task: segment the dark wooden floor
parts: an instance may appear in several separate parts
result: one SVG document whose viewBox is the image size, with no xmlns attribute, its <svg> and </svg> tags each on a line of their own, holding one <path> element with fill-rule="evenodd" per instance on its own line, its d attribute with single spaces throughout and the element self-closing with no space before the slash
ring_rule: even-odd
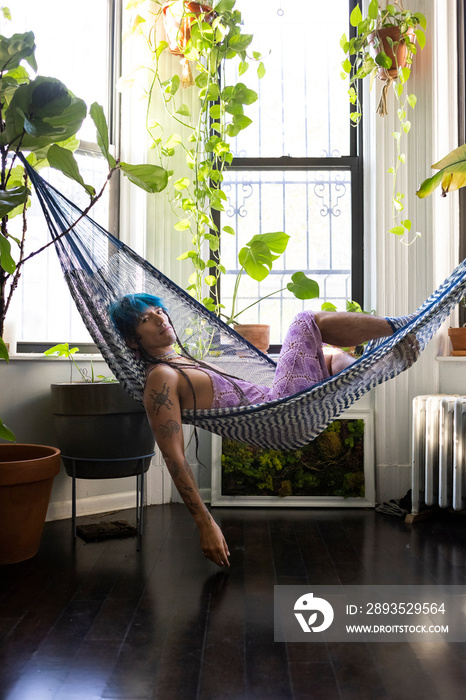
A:
<svg viewBox="0 0 466 700">
<path fill-rule="evenodd" d="M 281 644 L 273 641 L 273 584 L 466 584 L 466 533 L 464 518 L 447 516 L 409 526 L 397 518 L 376 513 L 372 510 L 215 509 L 215 516 L 222 525 L 231 551 L 231 568 L 223 573 L 201 556 L 196 529 L 182 504 L 148 507 L 142 549 L 138 553 L 136 538 L 88 544 L 79 539 L 72 547 L 69 521 L 47 523 L 39 555 L 26 563 L 0 568 L 0 698 L 11 700 L 61 700 L 111 698 L 134 700 L 141 698 L 219 700 L 351 699 L 382 698 L 421 700 L 464 698 L 466 690 L 466 643 Z M 131 520 L 134 512 L 124 511 L 116 516 Z"/>
</svg>

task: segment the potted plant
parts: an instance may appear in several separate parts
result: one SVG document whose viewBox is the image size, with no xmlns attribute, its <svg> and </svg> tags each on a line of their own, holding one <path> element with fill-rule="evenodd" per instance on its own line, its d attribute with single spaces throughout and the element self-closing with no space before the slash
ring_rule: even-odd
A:
<svg viewBox="0 0 466 700">
<path fill-rule="evenodd" d="M 89 112 L 96 126 L 98 143 L 110 169 L 109 176 L 98 194 L 91 185 L 86 185 L 79 172 L 78 164 L 72 153 L 79 145 L 76 135 L 87 113 L 86 104 L 57 79 L 29 74 L 24 63 L 36 74 L 34 33 L 27 32 L 10 37 L 0 36 L 0 295 L 0 359 L 9 362 L 8 350 L 2 338 L 5 320 L 24 265 L 28 259 L 42 250 L 26 255 L 27 215 L 31 192 L 28 176 L 19 157 L 24 157 L 36 169 L 49 166 L 57 169 L 83 186 L 90 196 L 90 203 L 85 213 L 99 200 L 112 173 L 117 169 L 121 170 L 131 181 L 149 192 L 158 192 L 166 186 L 167 174 L 159 165 L 133 165 L 117 161 L 110 153 L 108 131 L 103 109 L 95 102 Z M 0 419 L 0 438 L 13 441 L 14 433 Z M 10 224 L 16 216 L 20 220 L 18 233 Z"/>
<path fill-rule="evenodd" d="M 81 184 L 91 197 L 85 213 L 98 201 L 105 187 L 98 193 L 84 182 L 72 152 L 79 144 L 76 136 L 87 113 L 87 106 L 58 79 L 37 75 L 34 33 L 26 32 L 9 37 L 0 35 L 0 340 L 0 361 L 9 361 L 8 349 L 2 338 L 5 320 L 25 262 L 41 250 L 26 255 L 27 213 L 31 192 L 29 179 L 21 158 L 25 158 L 36 169 L 50 165 Z M 0 563 L 12 563 L 33 556 L 37 550 L 44 522 L 53 479 L 59 469 L 60 450 L 41 445 L 16 445 L 0 444 L 0 526 L 1 536 Z M 168 174 L 158 165 L 133 165 L 116 161 L 110 153 L 107 126 L 102 108 L 96 102 L 89 110 L 97 129 L 97 140 L 110 169 L 109 176 L 118 168 L 132 181 L 149 192 L 159 191 L 165 187 Z M 0 420 L 0 440 L 15 441 L 14 432 Z M 10 224 L 16 216 L 19 221 L 19 234 Z"/>
<path fill-rule="evenodd" d="M 79 348 L 70 348 L 68 342 L 51 347 L 45 351 L 45 355 L 65 357 L 70 360 L 70 381 L 51 384 L 52 410 L 58 442 L 67 474 L 72 477 L 91 479 L 129 477 L 147 471 L 154 448 L 155 438 L 147 420 L 144 407 L 131 398 L 113 376 L 95 375 L 92 363 L 90 374 L 74 360 Z M 73 367 L 79 372 L 79 381 L 73 381 Z"/>
<path fill-rule="evenodd" d="M 422 199 L 431 195 L 437 187 L 441 186 L 441 196 L 446 197 L 448 193 L 460 189 L 466 185 L 466 144 L 464 144 L 453 150 L 443 158 L 431 167 L 439 172 L 423 181 L 416 193 L 418 197 Z M 462 356 L 466 355 L 466 326 L 448 328 L 448 332 L 452 346 L 451 356 Z M 462 301 L 463 307 L 465 304 L 464 297 Z"/>
<path fill-rule="evenodd" d="M 268 276 L 272 268 L 273 262 L 281 256 L 286 250 L 290 237 L 285 232 L 276 232 L 272 233 L 257 234 L 239 251 L 238 258 L 240 269 L 235 281 L 232 300 L 231 310 L 228 315 L 221 311 L 220 315 L 224 317 L 227 324 L 234 325 L 236 331 L 265 353 L 269 349 L 270 327 L 266 324 L 244 324 L 238 323 L 238 317 L 246 311 L 262 301 L 262 300 L 287 289 L 297 298 L 304 300 L 319 297 L 319 287 L 316 281 L 310 279 L 301 271 L 294 273 L 286 287 L 270 293 L 256 300 L 243 309 L 238 309 L 238 295 L 240 283 L 244 272 L 259 283 Z"/>
<path fill-rule="evenodd" d="M 355 29 L 355 36 L 348 39 L 345 33 L 339 42 L 346 56 L 342 64 L 342 78 L 349 81 L 349 100 L 354 107 L 350 117 L 354 125 L 358 124 L 362 116 L 361 104 L 359 99 L 360 81 L 369 76 L 371 88 L 375 77 L 384 82 L 377 112 L 382 116 L 387 115 L 387 102 L 388 90 L 392 85 L 397 105 L 396 112 L 400 127 L 393 133 L 396 149 L 396 163 L 387 170 L 392 176 L 393 183 L 392 204 L 392 214 L 394 225 L 389 232 L 402 237 L 411 231 L 412 223 L 404 214 L 404 193 L 397 191 L 397 178 L 400 166 L 406 162 L 406 157 L 402 150 L 402 145 L 412 126 L 408 116 L 409 108 L 414 109 L 417 101 L 416 95 L 407 91 L 413 63 L 413 56 L 417 51 L 417 44 L 422 49 L 425 44 L 426 19 L 422 13 L 404 9 L 402 0 L 397 0 L 392 4 L 388 4 L 385 9 L 380 9 L 377 0 L 370 0 L 367 14 L 364 18 L 358 3 L 350 15 L 350 23 Z"/>
</svg>

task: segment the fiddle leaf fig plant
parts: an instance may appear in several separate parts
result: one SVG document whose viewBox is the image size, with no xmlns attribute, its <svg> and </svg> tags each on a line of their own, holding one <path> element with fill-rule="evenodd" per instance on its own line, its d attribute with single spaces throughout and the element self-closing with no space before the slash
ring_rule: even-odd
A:
<svg viewBox="0 0 466 700">
<path fill-rule="evenodd" d="M 393 226 L 388 232 L 402 237 L 411 232 L 412 222 L 404 213 L 404 204 L 405 194 L 398 190 L 397 181 L 400 167 L 406 164 L 406 155 L 402 147 L 411 128 L 409 111 L 414 109 L 417 101 L 416 94 L 408 92 L 408 82 L 411 75 L 413 57 L 417 51 L 417 46 L 423 49 L 426 42 L 426 18 L 422 13 L 404 9 L 402 0 L 397 0 L 381 9 L 377 0 L 370 0 L 365 18 L 358 3 L 350 14 L 350 24 L 355 30 L 355 36 L 348 39 L 345 33 L 341 38 L 340 45 L 346 57 L 342 63 L 342 78 L 349 81 L 348 95 L 351 103 L 354 107 L 350 115 L 353 125 L 357 125 L 363 116 L 360 100 L 360 81 L 369 76 L 371 89 L 376 77 L 384 81 L 377 112 L 384 117 L 387 113 L 388 90 L 392 86 L 395 99 L 398 127 L 393 133 L 395 144 L 395 162 L 387 172 L 392 175 L 392 212 Z"/>
<path fill-rule="evenodd" d="M 76 96 L 60 81 L 54 78 L 29 74 L 38 72 L 35 57 L 35 40 L 32 31 L 7 37 L 0 34 L 0 293 L 0 360 L 9 362 L 8 348 L 2 338 L 5 319 L 20 279 L 24 263 L 52 243 L 30 253 L 26 253 L 27 223 L 27 210 L 30 205 L 31 190 L 28 176 L 22 158 L 37 170 L 49 166 L 57 169 L 83 186 L 90 197 L 90 203 L 84 213 L 88 212 L 101 196 L 112 173 L 118 168 L 132 181 L 149 192 L 159 192 L 166 186 L 168 177 L 166 171 L 158 165 L 133 165 L 118 162 L 110 153 L 108 143 L 108 130 L 103 109 L 96 102 L 91 108 L 91 114 L 98 131 L 98 142 L 110 168 L 108 177 L 99 193 L 84 182 L 72 152 L 80 145 L 76 136 L 87 114 L 87 107 L 84 101 Z M 13 440 L 13 432 L 0 421 L 0 439 Z M 18 221 L 11 225 L 16 216 Z M 10 17 L 4 12 L 4 18 Z"/>
</svg>

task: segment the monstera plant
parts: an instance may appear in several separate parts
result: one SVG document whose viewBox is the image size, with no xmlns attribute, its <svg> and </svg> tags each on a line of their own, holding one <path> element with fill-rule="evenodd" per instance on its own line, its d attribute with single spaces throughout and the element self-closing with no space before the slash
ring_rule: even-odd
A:
<svg viewBox="0 0 466 700">
<path fill-rule="evenodd" d="M 32 31 L 7 37 L 0 35 L 0 290 L 0 359 L 9 362 L 8 350 L 2 338 L 5 319 L 20 278 L 24 263 L 38 251 L 26 255 L 27 213 L 32 193 L 29 180 L 21 158 L 25 158 L 36 170 L 50 165 L 81 184 L 90 196 L 89 210 L 102 195 L 107 179 L 100 192 L 84 182 L 73 154 L 79 143 L 76 136 L 87 114 L 87 107 L 83 100 L 77 97 L 59 80 L 38 75 L 35 57 L 35 39 Z M 107 125 L 102 107 L 95 102 L 89 110 L 97 129 L 97 141 L 109 166 L 110 174 L 118 168 L 133 182 L 149 192 L 158 192 L 167 185 L 167 172 L 158 165 L 133 165 L 116 161 L 110 152 Z M 12 441 L 14 434 L 0 421 L 0 437 Z M 14 227 L 10 224 L 16 216 L 20 224 Z"/>
</svg>

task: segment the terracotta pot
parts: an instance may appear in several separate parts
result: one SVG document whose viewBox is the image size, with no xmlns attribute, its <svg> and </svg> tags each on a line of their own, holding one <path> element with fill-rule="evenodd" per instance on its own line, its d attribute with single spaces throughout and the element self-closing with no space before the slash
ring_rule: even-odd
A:
<svg viewBox="0 0 466 700">
<path fill-rule="evenodd" d="M 162 7 L 164 26 L 168 44 L 169 51 L 175 55 L 183 56 L 188 41 L 191 33 L 191 27 L 195 18 L 186 15 L 186 13 L 194 13 L 197 17 L 202 13 L 206 13 L 206 21 L 211 21 L 215 14 L 209 5 L 187 0 L 168 0 Z"/>
<path fill-rule="evenodd" d="M 34 556 L 38 551 L 42 534 L 54 478 L 58 474 L 60 467 L 60 451 L 56 448 L 43 445 L 21 444 L 0 444 L 0 565 L 11 564 L 26 560 Z"/>
<path fill-rule="evenodd" d="M 270 341 L 270 326 L 265 324 L 238 324 L 233 327 L 239 334 L 253 345 L 263 352 L 266 353 L 269 347 Z"/>
<path fill-rule="evenodd" d="M 466 355 L 466 327 L 458 327 L 454 328 L 449 328 L 448 333 L 453 349 L 451 353 L 453 355 L 458 354 L 462 355 Z"/>
<path fill-rule="evenodd" d="M 378 78 L 385 81 L 389 77 L 393 79 L 397 77 L 397 66 L 403 68 L 407 66 L 408 50 L 403 40 L 395 47 L 396 53 L 396 60 L 391 47 L 387 41 L 388 36 L 395 43 L 400 41 L 400 31 L 398 27 L 392 27 L 386 27 L 378 30 L 369 35 L 368 40 L 371 47 L 371 53 L 374 59 L 381 50 L 381 44 L 383 50 L 392 61 L 392 67 L 390 70 L 380 67 L 377 73 Z M 413 29 L 409 28 L 407 33 L 413 43 L 415 40 L 415 34 Z"/>
</svg>

